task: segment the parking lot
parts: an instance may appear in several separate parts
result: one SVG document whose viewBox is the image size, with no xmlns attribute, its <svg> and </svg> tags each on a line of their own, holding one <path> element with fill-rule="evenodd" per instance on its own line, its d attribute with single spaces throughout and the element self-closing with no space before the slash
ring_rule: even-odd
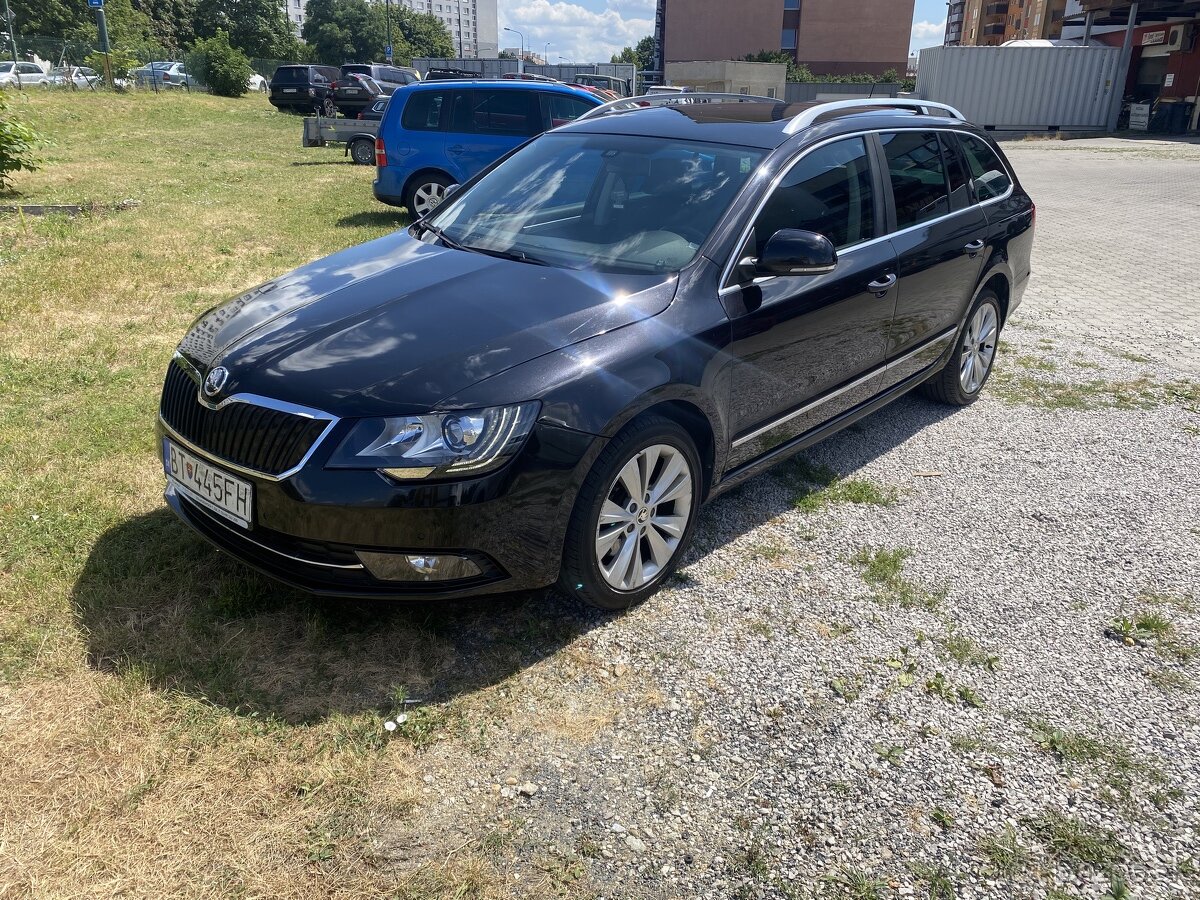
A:
<svg viewBox="0 0 1200 900">
<path fill-rule="evenodd" d="M 1003 336 L 996 375 L 979 403 L 956 411 L 910 396 L 714 502 L 701 516 L 696 544 L 671 586 L 627 614 L 607 617 L 547 594 L 434 606 L 318 603 L 250 574 L 190 536 L 164 509 L 151 429 L 162 369 L 181 330 L 200 309 L 302 261 L 397 228 L 405 219 L 370 200 L 369 174 L 334 152 L 299 151 L 297 121 L 204 97 L 113 99 L 101 119 L 35 99 L 57 143 L 37 199 L 137 197 L 139 206 L 69 222 L 4 223 L 1 261 L 21 293 L 0 305 L 0 635 L 0 897 L 115 896 L 749 898 L 1183 899 L 1200 895 L 1200 597 L 1195 560 L 1200 557 L 1200 314 L 1194 301 L 1200 146 L 1146 141 L 1016 142 L 1004 147 L 1039 208 L 1033 284 Z M 99 130 L 117 134 L 112 163 L 71 160 Z M 140 123 L 169 115 L 166 138 Z"/>
</svg>

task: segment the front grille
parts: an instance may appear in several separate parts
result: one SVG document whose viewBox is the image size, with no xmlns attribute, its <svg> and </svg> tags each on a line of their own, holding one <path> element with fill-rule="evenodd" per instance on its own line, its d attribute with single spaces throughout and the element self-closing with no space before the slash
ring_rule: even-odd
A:
<svg viewBox="0 0 1200 900">
<path fill-rule="evenodd" d="M 326 420 L 314 419 L 249 403 L 235 402 L 215 411 L 199 402 L 197 384 L 176 359 L 168 367 L 159 411 L 165 423 L 180 436 L 198 448 L 230 463 L 270 475 L 279 475 L 297 466 L 330 423 Z"/>
</svg>

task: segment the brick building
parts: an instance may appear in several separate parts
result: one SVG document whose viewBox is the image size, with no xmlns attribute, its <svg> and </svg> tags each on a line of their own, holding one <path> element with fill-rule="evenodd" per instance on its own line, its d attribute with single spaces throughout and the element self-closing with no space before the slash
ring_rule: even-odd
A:
<svg viewBox="0 0 1200 900">
<path fill-rule="evenodd" d="M 915 0 L 743 0 L 737 4 L 724 0 L 659 0 L 658 17 L 663 62 L 739 59 L 763 51 L 784 51 L 817 74 L 843 75 L 861 73 L 880 75 L 889 69 L 905 72 Z"/>
<path fill-rule="evenodd" d="M 963 45 L 996 46 L 1011 40 L 1033 40 L 1058 39 L 1061 35 L 1067 0 L 965 0 L 965 3 L 950 3 L 951 7 L 962 6 L 959 44 Z"/>
</svg>

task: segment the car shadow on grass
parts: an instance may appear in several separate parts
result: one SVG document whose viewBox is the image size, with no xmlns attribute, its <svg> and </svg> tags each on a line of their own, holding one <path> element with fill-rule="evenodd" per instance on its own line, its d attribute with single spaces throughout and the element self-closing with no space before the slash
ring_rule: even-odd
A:
<svg viewBox="0 0 1200 900">
<path fill-rule="evenodd" d="M 340 227 L 348 227 L 359 228 L 363 227 L 398 228 L 411 224 L 411 219 L 407 212 L 396 210 L 376 210 L 378 211 L 360 212 L 344 216 L 337 220 L 336 225 Z"/>
<path fill-rule="evenodd" d="M 73 592 L 74 611 L 87 642 L 89 665 L 99 670 L 146 681 L 154 689 L 179 692 L 239 712 L 301 724 L 373 710 L 385 715 L 396 710 L 404 698 L 438 703 L 493 685 L 551 655 L 606 618 L 551 594 L 499 596 L 469 601 L 442 602 L 325 600 L 279 585 L 208 546 L 165 508 L 124 521 L 104 533 L 93 547 Z"/>
</svg>

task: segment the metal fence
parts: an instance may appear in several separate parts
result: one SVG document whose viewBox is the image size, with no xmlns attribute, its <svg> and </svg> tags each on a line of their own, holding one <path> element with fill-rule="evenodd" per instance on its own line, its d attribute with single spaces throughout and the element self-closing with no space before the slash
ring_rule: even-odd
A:
<svg viewBox="0 0 1200 900">
<path fill-rule="evenodd" d="M 1119 73 L 1121 50 L 1114 47 L 1053 46 L 1049 47 L 937 47 L 921 51 L 916 93 L 920 98 L 948 103 L 963 112 L 969 120 L 988 129 L 1002 131 L 1106 130 Z"/>
<path fill-rule="evenodd" d="M 560 81 L 571 82 L 580 74 L 607 75 L 630 81 L 636 77 L 636 67 L 631 64 L 615 64 L 607 63 L 585 64 L 539 65 L 525 63 L 523 69 L 526 73 L 543 75 Z M 413 58 L 413 65 L 423 76 L 432 68 L 446 68 L 475 73 L 488 78 L 497 78 L 505 74 L 514 74 L 519 71 L 517 60 L 499 59 L 457 59 Z"/>
<path fill-rule="evenodd" d="M 900 85 L 896 83 L 870 83 L 788 82 L 785 87 L 784 99 L 789 103 L 878 97 L 887 98 L 896 98 L 900 92 Z"/>
</svg>

